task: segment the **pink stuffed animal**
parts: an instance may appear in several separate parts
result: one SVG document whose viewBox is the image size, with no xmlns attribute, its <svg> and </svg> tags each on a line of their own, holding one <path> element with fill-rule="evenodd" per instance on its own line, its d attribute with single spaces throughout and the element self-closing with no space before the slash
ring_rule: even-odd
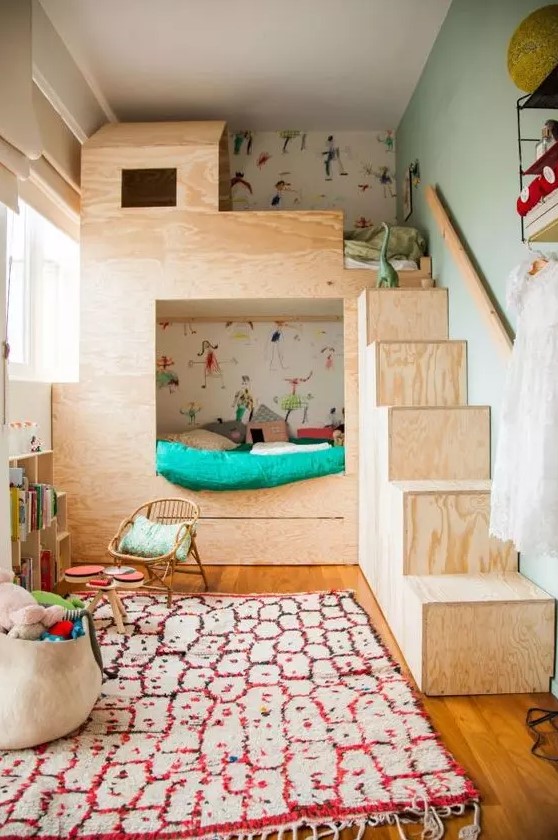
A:
<svg viewBox="0 0 558 840">
<path fill-rule="evenodd" d="M 20 586 L 13 583 L 13 575 L 10 571 L 0 568 L 0 632 L 8 633 L 9 636 L 19 638 L 38 638 L 42 630 L 50 627 L 64 617 L 65 609 L 61 606 L 44 607 L 37 603 L 31 593 Z M 43 625 L 39 629 L 38 625 Z"/>
</svg>

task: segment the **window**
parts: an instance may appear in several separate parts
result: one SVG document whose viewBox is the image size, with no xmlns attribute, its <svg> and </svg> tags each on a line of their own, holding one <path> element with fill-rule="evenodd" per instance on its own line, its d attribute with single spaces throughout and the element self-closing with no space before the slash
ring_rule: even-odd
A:
<svg viewBox="0 0 558 840">
<path fill-rule="evenodd" d="M 7 264 L 6 301 L 8 341 L 10 345 L 10 377 L 16 379 L 51 381 L 78 381 L 79 281 L 79 251 L 77 243 L 28 206 L 20 202 L 20 213 L 7 212 Z"/>
<path fill-rule="evenodd" d="M 176 207 L 177 197 L 177 170 L 169 168 L 163 169 L 138 169 L 122 170 L 121 206 L 125 208 L 134 207 L 152 207 L 169 206 Z"/>
</svg>

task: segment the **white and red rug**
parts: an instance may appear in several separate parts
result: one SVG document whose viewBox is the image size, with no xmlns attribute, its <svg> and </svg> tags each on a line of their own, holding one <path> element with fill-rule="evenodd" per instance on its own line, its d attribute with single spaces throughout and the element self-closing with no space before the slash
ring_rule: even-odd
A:
<svg viewBox="0 0 558 840">
<path fill-rule="evenodd" d="M 125 599 L 132 631 L 126 637 L 116 634 L 105 605 L 95 613 L 107 676 L 101 698 L 87 723 L 75 734 L 32 751 L 0 752 L 0 838 L 99 840 L 257 839 L 277 830 L 285 840 L 305 825 L 336 838 L 342 828 L 351 824 L 360 838 L 366 826 L 394 824 L 405 838 L 405 822 L 422 822 L 426 838 L 443 837 L 444 820 L 471 807 L 471 823 L 461 836 L 478 837 L 478 793 L 438 739 L 407 682 L 374 633 L 367 616 L 349 592 L 288 595 L 225 596 L 208 594 L 176 598 L 169 611 L 162 598 L 134 593 Z"/>
</svg>

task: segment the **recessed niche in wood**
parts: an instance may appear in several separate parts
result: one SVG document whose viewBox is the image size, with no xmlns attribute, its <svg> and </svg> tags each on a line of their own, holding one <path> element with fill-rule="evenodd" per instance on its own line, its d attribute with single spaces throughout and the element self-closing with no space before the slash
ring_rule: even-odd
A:
<svg viewBox="0 0 558 840">
<path fill-rule="evenodd" d="M 144 169 L 122 169 L 122 176 L 121 205 L 123 208 L 130 207 L 159 207 L 176 206 L 177 182 L 177 168 L 146 168 Z"/>
</svg>

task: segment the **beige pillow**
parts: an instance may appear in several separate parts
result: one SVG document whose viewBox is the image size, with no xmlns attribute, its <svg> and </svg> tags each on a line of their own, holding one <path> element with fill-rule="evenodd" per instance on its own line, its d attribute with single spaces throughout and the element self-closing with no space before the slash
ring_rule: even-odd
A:
<svg viewBox="0 0 558 840">
<path fill-rule="evenodd" d="M 228 438 L 210 431 L 201 429 L 187 431 L 182 433 L 170 434 L 166 436 L 167 440 L 181 443 L 189 447 L 202 450 L 221 451 L 227 451 L 235 449 L 239 446 Z"/>
</svg>

